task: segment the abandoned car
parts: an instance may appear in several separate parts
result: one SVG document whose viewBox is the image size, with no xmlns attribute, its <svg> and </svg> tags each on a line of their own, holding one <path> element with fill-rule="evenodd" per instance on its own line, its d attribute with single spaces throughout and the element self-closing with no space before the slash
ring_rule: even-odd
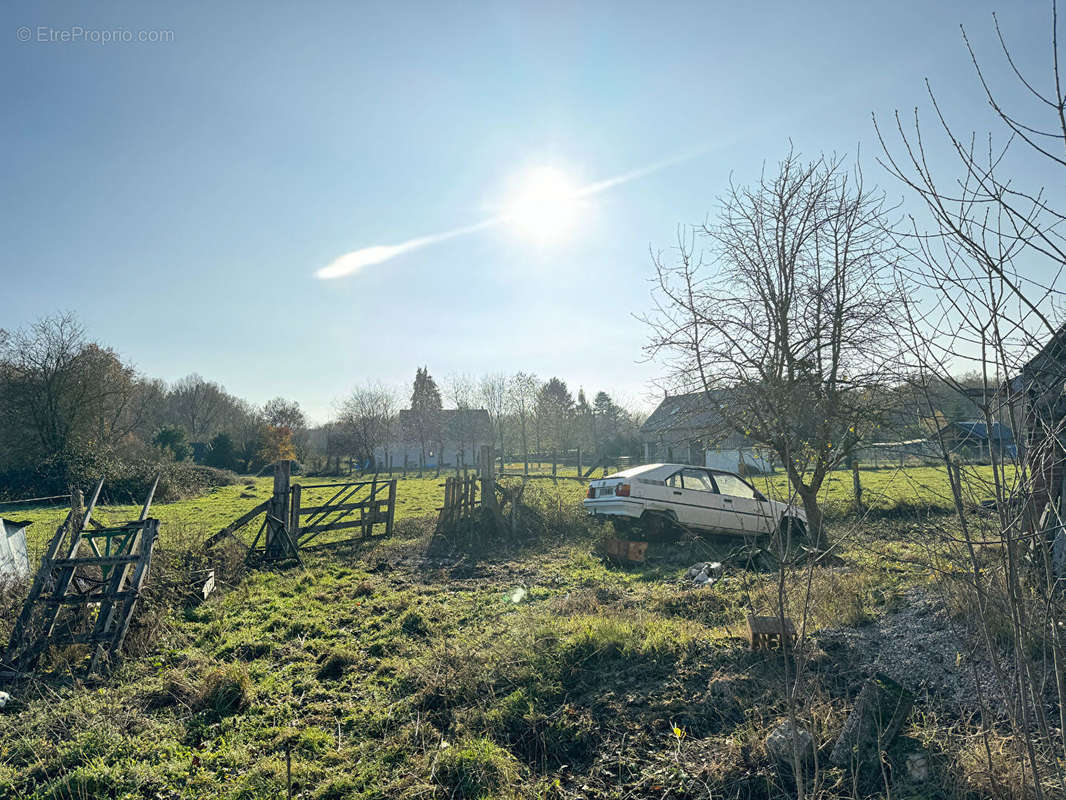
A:
<svg viewBox="0 0 1066 800">
<path fill-rule="evenodd" d="M 769 499 L 738 474 L 722 470 L 679 464 L 663 464 L 657 463 L 631 468 L 591 482 L 583 504 L 588 514 L 608 516 L 619 531 L 624 532 L 639 526 L 652 538 L 665 538 L 682 528 L 711 532 L 750 536 L 769 536 L 786 530 L 796 537 L 806 533 L 806 516 L 803 510 L 789 503 Z"/>
</svg>

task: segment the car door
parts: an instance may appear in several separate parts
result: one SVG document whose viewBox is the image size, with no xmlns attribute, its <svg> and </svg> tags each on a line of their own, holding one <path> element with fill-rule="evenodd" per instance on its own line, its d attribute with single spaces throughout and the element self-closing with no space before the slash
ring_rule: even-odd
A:
<svg viewBox="0 0 1066 800">
<path fill-rule="evenodd" d="M 692 491 L 684 487 L 682 476 L 683 470 L 679 470 L 665 479 L 664 484 L 666 494 L 665 506 L 676 515 L 677 521 L 685 525 L 698 525 L 698 514 L 695 509 L 696 499 Z"/>
<path fill-rule="evenodd" d="M 676 499 L 683 505 L 679 506 L 679 512 L 683 510 L 688 524 L 702 529 L 733 531 L 734 527 L 730 520 L 730 515 L 708 472 L 698 468 L 686 468 L 680 471 L 681 489 L 680 496 Z"/>
<path fill-rule="evenodd" d="M 755 489 L 738 475 L 720 471 L 712 471 L 712 476 L 718 489 L 730 510 L 733 518 L 732 523 L 742 532 L 748 534 L 764 534 L 772 532 L 774 525 L 773 515 L 769 504 L 759 499 Z"/>
</svg>

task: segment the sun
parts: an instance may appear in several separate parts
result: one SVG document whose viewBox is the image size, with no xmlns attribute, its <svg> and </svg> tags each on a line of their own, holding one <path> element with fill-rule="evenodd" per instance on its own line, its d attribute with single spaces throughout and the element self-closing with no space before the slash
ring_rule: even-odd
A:
<svg viewBox="0 0 1066 800">
<path fill-rule="evenodd" d="M 538 166 L 528 170 L 519 177 L 515 184 L 515 188 L 504 207 L 504 218 L 521 234 L 540 243 L 549 243 L 561 240 L 570 233 L 577 223 L 579 214 L 579 188 L 563 170 L 548 166 Z"/>
</svg>

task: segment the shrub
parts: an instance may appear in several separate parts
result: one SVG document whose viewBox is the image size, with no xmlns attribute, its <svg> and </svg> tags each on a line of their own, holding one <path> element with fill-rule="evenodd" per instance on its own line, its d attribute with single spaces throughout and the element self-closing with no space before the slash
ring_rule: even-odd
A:
<svg viewBox="0 0 1066 800">
<path fill-rule="evenodd" d="M 251 681 L 245 669 L 236 663 L 210 671 L 206 677 L 200 691 L 199 706 L 201 710 L 213 712 L 219 716 L 225 716 L 243 711 L 248 705 L 251 687 Z"/>
<path fill-rule="evenodd" d="M 424 636 L 429 630 L 428 625 L 421 613 L 416 609 L 408 609 L 400 618 L 399 622 L 401 630 L 408 636 Z"/>
<path fill-rule="evenodd" d="M 449 792 L 450 797 L 471 799 L 484 797 L 511 789 L 516 785 L 519 779 L 518 764 L 514 756 L 498 745 L 484 738 L 477 738 L 450 747 L 442 751 L 436 764 L 436 778 Z"/>
<path fill-rule="evenodd" d="M 323 661 L 317 672 L 317 677 L 319 680 L 326 679 L 335 679 L 341 677 L 348 666 L 352 665 L 357 660 L 357 656 L 350 651 L 337 649 L 330 652 Z"/>
</svg>

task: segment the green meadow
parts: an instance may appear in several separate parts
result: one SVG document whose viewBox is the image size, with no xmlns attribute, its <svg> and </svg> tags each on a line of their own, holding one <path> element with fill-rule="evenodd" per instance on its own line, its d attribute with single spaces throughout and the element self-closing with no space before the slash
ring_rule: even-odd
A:
<svg viewBox="0 0 1066 800">
<path fill-rule="evenodd" d="M 170 595 L 146 597 L 127 643 L 127 656 L 115 674 L 86 684 L 63 672 L 79 653 L 56 653 L 48 676 L 15 687 L 13 703 L 0 712 L 0 798 L 280 798 L 571 798 L 776 796 L 780 780 L 762 742 L 787 709 L 778 657 L 749 650 L 743 636 L 746 610 L 771 612 L 779 589 L 776 573 L 731 569 L 715 589 L 696 588 L 682 577 L 692 562 L 727 558 L 738 543 L 711 539 L 651 545 L 646 564 L 618 565 L 601 558 L 601 542 L 609 530 L 581 513 L 581 482 L 533 480 L 519 533 L 487 538 L 473 533 L 441 534 L 434 525 L 444 475 L 398 478 L 397 529 L 393 537 L 306 556 L 304 566 L 265 570 L 228 566 L 216 594 L 197 606 Z M 834 565 L 789 574 L 786 589 L 814 599 L 804 619 L 808 634 L 843 625 L 860 626 L 901 605 L 910 588 L 950 585 L 953 578 L 917 566 L 925 547 L 912 522 L 887 514 L 874 525 L 850 514 L 851 474 L 841 472 L 825 488 L 840 544 Z M 198 542 L 269 496 L 272 479 L 256 478 L 191 499 L 153 506 L 165 550 Z M 939 792 L 926 797 L 991 797 L 990 777 L 967 772 L 976 751 L 971 729 L 930 712 L 909 720 L 904 739 L 930 749 Z M 871 511 L 950 509 L 943 469 L 862 472 Z M 807 682 L 819 748 L 831 747 L 851 705 L 838 658 L 815 651 Z M 19 511 L 31 520 L 35 553 L 63 516 L 61 507 Z M 827 797 L 849 797 L 845 774 L 826 769 Z M 99 519 L 117 522 L 137 515 L 138 506 L 100 506 Z M 975 497 L 986 473 L 971 471 Z M 767 490 L 784 495 L 779 478 L 772 478 Z M 155 580 L 166 582 L 165 559 Z"/>
</svg>

